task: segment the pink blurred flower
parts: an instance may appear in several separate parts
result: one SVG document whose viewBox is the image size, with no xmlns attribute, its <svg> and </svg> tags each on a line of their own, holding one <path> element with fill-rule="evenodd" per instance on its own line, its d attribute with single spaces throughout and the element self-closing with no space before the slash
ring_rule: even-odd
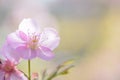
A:
<svg viewBox="0 0 120 80">
<path fill-rule="evenodd" d="M 23 73 L 16 68 L 17 63 L 15 62 L 17 61 L 11 61 L 10 59 L 3 57 L 5 58 L 2 57 L 1 61 L 0 59 L 0 80 L 28 80 L 26 76 L 23 74 L 25 73 Z M 12 58 L 12 60 L 13 60 L 13 59 Z"/>
<path fill-rule="evenodd" d="M 25 59 L 32 59 L 36 57 L 39 57 L 45 60 L 49 60 L 49 59 L 53 58 L 54 54 L 52 53 L 52 49 L 53 50 L 58 46 L 60 38 L 56 30 L 52 28 L 47 28 L 43 30 L 45 31 L 41 32 L 40 32 L 38 27 L 35 22 L 31 19 L 25 19 L 20 23 L 19 28 L 17 31 L 12 33 L 8 35 L 7 40 L 7 42 L 8 46 L 14 50 L 15 50 L 16 54 L 17 52 L 18 54 L 16 57 L 20 56 L 21 57 Z"/>
<path fill-rule="evenodd" d="M 32 73 L 32 80 L 39 80 L 39 74 L 37 73 Z"/>
</svg>

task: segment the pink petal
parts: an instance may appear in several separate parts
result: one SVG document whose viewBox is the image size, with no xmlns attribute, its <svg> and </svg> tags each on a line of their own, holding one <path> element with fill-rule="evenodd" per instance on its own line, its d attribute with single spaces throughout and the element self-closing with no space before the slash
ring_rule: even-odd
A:
<svg viewBox="0 0 120 80">
<path fill-rule="evenodd" d="M 2 54 L 5 59 L 6 57 L 6 61 L 7 59 L 10 60 L 12 62 L 16 63 L 17 65 L 18 61 L 19 63 L 20 57 L 16 51 L 15 53 L 15 49 L 14 51 L 11 47 L 8 46 L 10 45 L 5 44 L 2 49 L 1 51 L 1 55 Z"/>
<path fill-rule="evenodd" d="M 31 48 L 31 54 L 30 59 L 32 59 L 36 57 L 37 55 L 37 51 L 36 50 L 32 50 Z"/>
<path fill-rule="evenodd" d="M 15 71 L 17 72 L 13 72 L 10 77 L 10 80 L 28 80 L 26 76 L 21 72 L 19 71 Z"/>
<path fill-rule="evenodd" d="M 27 36 L 24 32 L 20 31 L 19 32 L 19 36 L 20 36 L 22 40 L 27 41 Z"/>
<path fill-rule="evenodd" d="M 30 33 L 28 32 L 33 33 L 37 31 L 37 25 L 36 24 L 32 19 L 28 18 L 29 19 L 25 19 L 20 23 L 19 28 L 19 30 L 25 32 L 23 33 L 27 34 Z"/>
<path fill-rule="evenodd" d="M 25 41 L 24 41 L 18 36 L 16 32 L 9 34 L 7 38 L 7 42 L 11 47 L 15 49 L 16 48 L 19 46 L 24 45 Z"/>
<path fill-rule="evenodd" d="M 25 46 L 21 46 L 17 48 L 16 47 L 16 52 L 18 52 L 19 56 L 20 56 L 25 59 L 30 59 L 31 55 L 31 50 Z"/>
<path fill-rule="evenodd" d="M 39 56 L 41 59 L 48 60 L 52 59 L 54 56 L 54 55 L 51 50 L 45 47 L 43 47 L 41 46 L 37 51 L 38 58 Z"/>
<path fill-rule="evenodd" d="M 4 80 L 5 72 L 4 73 L 1 69 L 0 71 L 0 80 Z"/>
<path fill-rule="evenodd" d="M 6 76 L 4 80 L 11 80 L 10 77 L 9 73 L 7 77 Z"/>
<path fill-rule="evenodd" d="M 41 33 L 40 43 L 41 45 L 51 49 L 52 50 L 56 48 L 59 44 L 60 40 L 60 36 L 59 38 L 57 31 L 51 28 L 47 28 L 47 30 L 46 28 L 42 34 Z"/>
<path fill-rule="evenodd" d="M 6 59 L 6 57 L 5 57 L 3 52 L 1 48 L 0 53 L 0 62 L 7 60 Z"/>
</svg>

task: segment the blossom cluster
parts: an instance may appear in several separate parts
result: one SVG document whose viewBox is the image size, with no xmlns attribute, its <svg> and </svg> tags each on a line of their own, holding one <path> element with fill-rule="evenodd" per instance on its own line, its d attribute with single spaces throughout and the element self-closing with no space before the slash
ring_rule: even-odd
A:
<svg viewBox="0 0 120 80">
<path fill-rule="evenodd" d="M 46 28 L 42 31 L 39 26 L 35 23 L 35 21 L 29 18 L 28 19 L 24 19 L 20 24 L 18 29 L 14 32 L 13 32 L 8 35 L 4 44 L 0 51 L 0 80 L 28 80 L 27 76 L 20 70 L 16 67 L 19 62 L 20 64 L 21 59 L 29 60 L 33 59 L 37 57 L 44 60 L 49 60 L 53 58 L 54 57 L 54 53 L 52 52 L 59 44 L 60 38 L 57 31 L 55 29 L 51 28 Z"/>
</svg>

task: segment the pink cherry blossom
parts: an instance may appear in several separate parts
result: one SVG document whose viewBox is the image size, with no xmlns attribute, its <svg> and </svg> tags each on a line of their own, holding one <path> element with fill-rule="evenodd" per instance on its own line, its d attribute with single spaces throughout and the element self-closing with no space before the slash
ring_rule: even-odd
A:
<svg viewBox="0 0 120 80">
<path fill-rule="evenodd" d="M 3 58 L 2 56 L 2 59 L 0 61 L 0 80 L 28 80 L 26 76 L 23 74 L 25 73 L 23 73 L 16 68 L 17 62 L 16 64 L 16 60 L 15 63 L 12 58 L 12 61 L 9 59 L 5 57 Z"/>
<path fill-rule="evenodd" d="M 14 55 L 17 57 L 19 56 L 25 59 L 32 59 L 36 57 L 38 57 L 45 60 L 48 60 L 53 58 L 54 54 L 52 51 L 53 50 L 58 46 L 60 39 L 60 38 L 56 30 L 52 28 L 46 28 L 42 31 L 40 31 L 40 30 L 36 23 L 31 19 L 24 19 L 20 24 L 18 30 L 15 31 L 17 32 L 14 32 L 8 35 L 7 39 L 7 43 L 8 47 L 9 47 L 15 51 L 18 55 Z"/>
</svg>

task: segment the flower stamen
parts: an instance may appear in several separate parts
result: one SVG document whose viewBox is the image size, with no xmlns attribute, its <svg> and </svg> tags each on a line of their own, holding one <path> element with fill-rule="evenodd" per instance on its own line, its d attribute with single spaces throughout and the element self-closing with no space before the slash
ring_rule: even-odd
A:
<svg viewBox="0 0 120 80">
<path fill-rule="evenodd" d="M 34 32 L 33 34 L 28 36 L 30 36 L 28 43 L 28 47 L 32 49 L 37 49 L 39 47 L 38 42 L 39 44 L 40 35 L 35 34 Z"/>
</svg>

